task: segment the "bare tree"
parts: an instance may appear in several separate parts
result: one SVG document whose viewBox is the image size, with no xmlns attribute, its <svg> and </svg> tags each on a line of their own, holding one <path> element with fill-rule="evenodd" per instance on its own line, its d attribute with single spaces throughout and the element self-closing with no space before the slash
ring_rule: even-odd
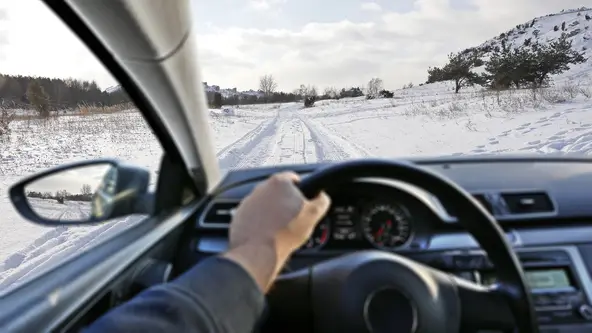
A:
<svg viewBox="0 0 592 333">
<path fill-rule="evenodd" d="M 315 86 L 311 86 L 311 85 L 306 86 L 302 83 L 297 91 L 299 95 L 303 98 L 305 108 L 306 107 L 312 107 L 317 99 L 318 95 L 317 89 Z"/>
<path fill-rule="evenodd" d="M 83 184 L 81 188 L 81 194 L 84 195 L 90 195 L 92 194 L 92 190 L 91 185 L 87 184 Z"/>
<path fill-rule="evenodd" d="M 315 99 L 318 95 L 317 88 L 314 86 L 309 85 L 305 86 L 304 84 L 301 84 L 299 89 L 297 91 L 299 95 L 303 98 L 308 97 L 315 97 Z"/>
<path fill-rule="evenodd" d="M 327 87 L 324 92 L 324 95 L 332 99 L 339 99 L 339 95 L 338 90 L 334 87 Z"/>
<path fill-rule="evenodd" d="M 308 88 L 303 84 L 301 84 L 299 88 L 297 90 L 297 94 L 303 98 L 307 96 L 307 94 Z"/>
<path fill-rule="evenodd" d="M 277 83 L 274 78 L 271 74 L 266 74 L 268 75 L 261 76 L 259 80 L 260 88 L 259 88 L 264 94 L 266 98 L 266 102 L 267 102 L 267 98 L 275 92 L 277 88 Z"/>
<path fill-rule="evenodd" d="M 367 91 L 367 98 L 371 99 L 373 98 L 377 98 L 379 95 L 381 90 L 383 90 L 383 81 L 379 78 L 373 78 L 368 82 Z"/>
</svg>

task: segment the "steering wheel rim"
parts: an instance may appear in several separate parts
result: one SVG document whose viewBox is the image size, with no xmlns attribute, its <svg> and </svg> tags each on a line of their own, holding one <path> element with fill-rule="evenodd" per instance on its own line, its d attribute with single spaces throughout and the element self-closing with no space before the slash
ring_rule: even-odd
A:
<svg viewBox="0 0 592 333">
<path fill-rule="evenodd" d="M 476 324 L 494 321 L 498 319 L 506 325 L 511 321 L 520 332 L 539 332 L 537 320 L 531 295 L 519 260 L 509 243 L 504 233 L 491 214 L 480 205 L 469 193 L 441 175 L 408 162 L 373 159 L 365 159 L 334 164 L 316 171 L 301 181 L 299 187 L 307 198 L 314 198 L 320 191 L 354 179 L 372 177 L 398 180 L 420 187 L 438 197 L 447 197 L 455 209 L 458 221 L 478 242 L 496 268 L 498 275 L 498 283 L 495 288 L 489 289 L 421 265 L 392 253 L 380 254 L 376 251 L 366 251 L 333 259 L 315 266 L 279 278 L 273 291 L 268 297 L 271 307 L 271 322 L 280 312 L 283 305 L 273 302 L 290 294 L 289 288 L 302 299 L 298 302 L 294 302 L 289 310 L 292 314 L 299 309 L 308 313 L 308 319 L 320 320 L 306 308 L 306 303 L 313 300 L 304 300 L 303 292 L 311 295 L 311 289 L 316 290 L 313 280 L 326 280 L 316 284 L 329 289 L 341 282 L 343 286 L 364 267 L 381 262 L 378 272 L 384 267 L 383 275 L 391 274 L 394 266 L 399 267 L 394 276 L 400 276 L 401 272 L 418 277 L 429 271 L 430 278 L 425 283 L 438 283 L 443 289 L 452 288 L 448 292 L 455 294 L 459 301 L 458 304 L 449 300 L 447 305 L 434 302 L 433 306 L 462 307 L 461 301 L 485 303 L 471 305 L 479 309 L 464 308 L 462 313 L 481 316 L 477 309 L 498 311 L 493 318 L 474 320 Z M 339 281 L 330 276 L 329 269 L 342 271 L 344 278 Z M 504 306 L 508 306 L 510 313 L 503 318 Z M 335 290 L 334 297 L 339 297 L 343 291 Z M 333 315 L 348 315 L 344 313 L 329 312 Z M 355 289 L 356 285 L 347 284 L 347 288 Z M 368 327 L 368 331 L 376 332 Z"/>
</svg>

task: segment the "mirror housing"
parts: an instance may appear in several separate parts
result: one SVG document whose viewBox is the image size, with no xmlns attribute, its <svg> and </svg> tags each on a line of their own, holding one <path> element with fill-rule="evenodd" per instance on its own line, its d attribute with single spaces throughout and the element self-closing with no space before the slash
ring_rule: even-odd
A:
<svg viewBox="0 0 592 333">
<path fill-rule="evenodd" d="M 9 189 L 9 194 L 11 201 L 18 212 L 26 219 L 37 224 L 53 226 L 60 225 L 87 225 L 100 223 L 114 218 L 127 216 L 135 214 L 150 214 L 152 209 L 152 196 L 148 191 L 150 173 L 147 169 L 125 164 L 113 159 L 98 159 L 62 165 L 30 176 L 18 182 Z M 78 181 L 78 186 L 82 183 L 80 193 L 74 194 L 65 190 L 63 186 Z M 88 179 L 97 181 L 93 194 L 93 186 L 87 183 Z M 45 191 L 50 183 L 55 191 Z M 65 220 L 64 216 L 70 219 L 73 214 L 76 218 Z M 94 170 L 96 174 L 88 173 Z M 103 172 L 96 173 L 97 169 Z"/>
</svg>

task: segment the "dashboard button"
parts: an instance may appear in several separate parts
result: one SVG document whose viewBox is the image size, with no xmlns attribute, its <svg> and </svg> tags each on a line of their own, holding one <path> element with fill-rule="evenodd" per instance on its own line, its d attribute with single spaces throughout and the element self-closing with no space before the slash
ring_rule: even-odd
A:
<svg viewBox="0 0 592 333">
<path fill-rule="evenodd" d="M 564 296 L 559 295 L 552 298 L 552 304 L 556 306 L 567 306 L 569 303 L 568 299 Z"/>
<path fill-rule="evenodd" d="M 592 320 L 592 307 L 586 304 L 582 304 L 578 309 L 578 311 L 582 318 L 586 320 Z"/>
<path fill-rule="evenodd" d="M 573 311 L 569 310 L 554 310 L 556 311 L 552 311 L 551 314 L 555 320 L 562 321 L 573 319 L 574 316 Z"/>
<path fill-rule="evenodd" d="M 547 306 L 551 304 L 551 300 L 548 296 L 544 295 L 541 295 L 537 297 L 535 301 L 535 304 L 539 306 Z"/>
</svg>

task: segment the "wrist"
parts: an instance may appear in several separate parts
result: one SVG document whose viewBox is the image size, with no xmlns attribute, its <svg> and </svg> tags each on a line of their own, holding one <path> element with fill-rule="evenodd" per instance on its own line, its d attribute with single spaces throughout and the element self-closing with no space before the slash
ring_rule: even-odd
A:
<svg viewBox="0 0 592 333">
<path fill-rule="evenodd" d="M 250 274 L 260 288 L 262 292 L 266 293 L 270 287 L 288 258 L 290 253 L 277 246 L 277 243 L 273 240 L 266 241 L 264 240 L 258 240 L 255 242 L 248 242 L 234 246 L 222 256 L 239 264 Z"/>
</svg>

